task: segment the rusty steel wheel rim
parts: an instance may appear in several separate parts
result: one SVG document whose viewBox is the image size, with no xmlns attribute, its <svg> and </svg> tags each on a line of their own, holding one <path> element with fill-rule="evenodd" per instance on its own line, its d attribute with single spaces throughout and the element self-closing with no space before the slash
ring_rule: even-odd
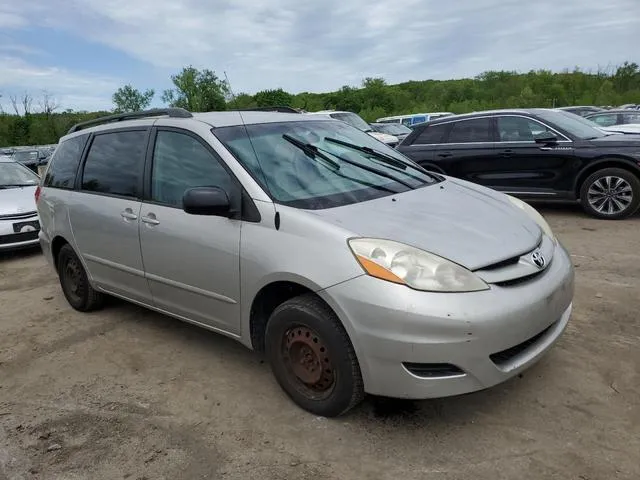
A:
<svg viewBox="0 0 640 480">
<path fill-rule="evenodd" d="M 300 326 L 287 330 L 284 337 L 282 347 L 283 358 L 289 372 L 304 388 L 310 396 L 315 396 L 330 393 L 335 384 L 335 374 L 328 349 L 318 334 L 308 327 Z"/>
</svg>

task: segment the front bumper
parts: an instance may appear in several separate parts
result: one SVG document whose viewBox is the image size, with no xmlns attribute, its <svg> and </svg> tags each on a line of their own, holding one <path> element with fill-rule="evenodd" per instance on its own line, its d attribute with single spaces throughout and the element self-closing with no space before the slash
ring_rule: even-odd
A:
<svg viewBox="0 0 640 480">
<path fill-rule="evenodd" d="M 34 217 L 22 218 L 14 220 L 0 220 L 0 251 L 5 250 L 10 250 L 24 248 L 34 246 L 39 244 L 38 234 L 39 229 L 15 233 L 13 223 L 34 222 L 38 220 L 37 214 Z"/>
<path fill-rule="evenodd" d="M 528 281 L 505 287 L 492 285 L 490 290 L 470 293 L 439 293 L 421 292 L 364 275 L 319 292 L 338 314 L 351 338 L 359 360 L 366 391 L 372 394 L 394 397 L 418 399 L 457 395 L 487 388 L 511 378 L 534 364 L 552 347 L 566 327 L 570 316 L 574 289 L 574 271 L 568 254 L 562 246 L 558 245 L 551 263 L 544 272 Z M 426 375 L 419 365 L 437 366 Z M 452 366 L 454 370 L 436 367 Z"/>
</svg>

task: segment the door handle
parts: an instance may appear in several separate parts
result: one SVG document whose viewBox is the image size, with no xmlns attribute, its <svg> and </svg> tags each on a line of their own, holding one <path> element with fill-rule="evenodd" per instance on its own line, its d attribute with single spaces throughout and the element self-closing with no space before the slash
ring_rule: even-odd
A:
<svg viewBox="0 0 640 480">
<path fill-rule="evenodd" d="M 513 156 L 515 152 L 512 150 L 511 149 L 507 149 L 507 150 L 502 151 L 500 155 L 503 157 L 511 157 Z"/>
<path fill-rule="evenodd" d="M 542 151 L 551 151 L 552 149 L 552 147 L 545 147 L 543 146 L 538 148 Z"/>
<path fill-rule="evenodd" d="M 141 217 L 141 221 L 149 225 L 157 225 L 160 223 L 156 218 L 155 214 L 151 213 L 150 213 L 146 216 Z"/>
<path fill-rule="evenodd" d="M 126 220 L 135 220 L 139 217 L 129 208 L 126 208 L 125 210 L 120 213 L 121 217 Z"/>
<path fill-rule="evenodd" d="M 447 158 L 452 156 L 452 153 L 448 152 L 445 152 L 437 154 L 438 157 L 443 158 Z"/>
</svg>

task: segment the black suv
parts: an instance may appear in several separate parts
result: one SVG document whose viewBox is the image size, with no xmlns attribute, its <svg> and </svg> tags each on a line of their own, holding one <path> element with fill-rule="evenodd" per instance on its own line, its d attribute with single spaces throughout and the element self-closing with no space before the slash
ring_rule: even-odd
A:
<svg viewBox="0 0 640 480">
<path fill-rule="evenodd" d="M 586 211 L 599 218 L 618 219 L 632 215 L 640 205 L 640 135 L 624 135 L 604 133 L 588 120 L 565 111 L 546 109 L 487 111 L 438 119 L 419 126 L 398 146 L 398 150 L 427 169 L 473 182 L 528 200 L 547 200 L 580 201 Z"/>
</svg>

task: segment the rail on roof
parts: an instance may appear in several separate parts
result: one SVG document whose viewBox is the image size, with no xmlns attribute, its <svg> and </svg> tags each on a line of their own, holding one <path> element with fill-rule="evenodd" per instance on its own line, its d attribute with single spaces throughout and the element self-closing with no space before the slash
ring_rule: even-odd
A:
<svg viewBox="0 0 640 480">
<path fill-rule="evenodd" d="M 158 108 L 135 112 L 122 113 L 101 117 L 76 124 L 69 129 L 68 134 L 70 134 L 86 128 L 103 124 L 127 120 L 145 118 L 166 115 L 173 118 L 191 118 L 193 115 L 185 109 L 181 108 Z"/>
</svg>

